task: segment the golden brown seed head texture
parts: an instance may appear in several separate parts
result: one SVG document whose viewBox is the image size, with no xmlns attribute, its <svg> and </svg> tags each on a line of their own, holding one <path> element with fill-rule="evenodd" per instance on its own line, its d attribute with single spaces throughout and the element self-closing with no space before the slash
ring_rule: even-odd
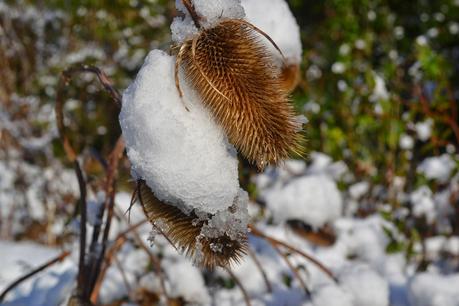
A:
<svg viewBox="0 0 459 306">
<path fill-rule="evenodd" d="M 164 225 L 159 228 L 164 236 L 178 249 L 184 251 L 187 256 L 194 259 L 196 263 L 205 268 L 212 269 L 218 266 L 225 267 L 239 262 L 242 256 L 246 253 L 247 243 L 247 237 L 245 233 L 235 241 L 226 235 L 214 238 L 208 238 L 200 235 L 202 228 L 207 222 L 199 220 L 193 212 L 189 216 L 176 207 L 165 203 L 157 199 L 151 190 L 144 181 L 138 181 L 138 196 L 145 213 L 151 223 Z M 216 245 L 222 246 L 218 250 L 212 247 Z"/>
<path fill-rule="evenodd" d="M 301 137 L 297 132 L 297 125 L 293 108 L 288 99 L 281 76 L 274 65 L 274 60 L 264 44 L 260 41 L 261 35 L 246 22 L 236 19 L 222 21 L 214 27 L 202 30 L 198 36 L 184 43 L 182 60 L 186 79 L 199 93 L 203 102 L 226 132 L 230 142 L 250 161 L 262 169 L 268 164 L 275 164 L 288 157 L 290 152 L 296 152 L 301 154 Z"/>
</svg>

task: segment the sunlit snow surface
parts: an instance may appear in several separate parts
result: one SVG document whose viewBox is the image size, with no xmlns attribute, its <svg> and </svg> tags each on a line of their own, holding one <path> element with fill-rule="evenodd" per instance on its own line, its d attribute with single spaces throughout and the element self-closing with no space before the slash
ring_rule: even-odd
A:
<svg viewBox="0 0 459 306">
<path fill-rule="evenodd" d="M 255 226 L 267 234 L 288 243 L 318 259 L 334 272 L 338 279 L 337 285 L 313 264 L 292 252 L 289 257 L 293 264 L 301 266 L 300 273 L 312 294 L 307 296 L 284 261 L 272 247 L 264 240 L 250 235 L 250 244 L 267 275 L 274 292 L 268 293 L 261 274 L 251 256 L 245 256 L 240 264 L 232 267 L 233 272 L 238 276 L 251 298 L 253 305 L 332 306 L 361 306 L 365 305 L 386 306 L 458 306 L 457 284 L 459 273 L 452 271 L 445 275 L 435 264 L 427 271 L 422 273 L 416 272 L 415 266 L 407 262 L 403 253 L 386 253 L 389 240 L 383 228 L 395 230 L 377 214 L 360 219 L 349 216 L 349 204 L 362 198 L 369 189 L 359 187 L 360 191 L 340 190 L 333 190 L 341 200 L 341 210 L 330 213 L 329 204 L 311 207 L 318 214 L 335 216 L 327 220 L 336 232 L 336 242 L 328 247 L 317 247 L 293 232 L 284 222 L 288 217 L 279 219 L 275 225 L 268 220 L 277 211 L 268 206 L 263 219 L 258 214 L 258 205 L 250 204 Z M 166 280 L 166 288 L 171 297 L 179 297 L 194 305 L 244 305 L 244 299 L 238 287 L 226 288 L 219 286 L 217 279 L 230 281 L 230 277 L 224 270 L 218 269 L 210 274 L 194 267 L 188 259 L 176 252 L 161 235 L 156 235 L 151 251 L 155 254 L 161 254 L 161 262 Z M 153 292 L 162 292 L 158 277 L 149 267 L 149 257 L 128 240 L 116 257 L 123 267 L 123 274 L 115 264 L 109 268 L 101 290 L 101 303 L 107 303 L 127 296 L 126 280 L 132 290 L 149 290 Z M 65 262 L 60 263 L 25 282 L 7 296 L 6 305 L 54 305 L 47 301 L 65 301 L 73 288 L 79 250 L 75 243 L 72 254 Z M 285 186 L 292 182 L 309 178 L 327 178 L 329 184 L 336 184 L 346 177 L 346 171 L 324 154 L 314 153 L 311 163 L 307 164 L 301 161 L 290 161 L 278 168 L 273 168 L 267 173 L 258 175 L 257 184 L 264 183 L 262 190 L 277 193 L 279 197 L 286 196 Z M 28 242 L 0 242 L 0 256 L 6 263 L 0 271 L 0 288 L 4 288 L 14 279 L 58 254 L 59 250 L 47 248 Z M 434 261 L 439 259 L 442 253 L 446 252 L 459 257 L 459 238 L 438 236 L 425 240 L 428 259 Z M 441 220 L 448 212 L 437 207 L 446 196 L 437 193 L 415 190 L 408 204 L 426 206 L 422 201 L 424 196 L 435 203 L 436 219 Z M 118 193 L 116 197 L 116 211 L 125 212 L 129 206 L 130 194 Z M 112 227 L 111 240 L 128 227 L 127 220 L 114 219 Z M 134 206 L 131 212 L 131 224 L 142 220 L 143 214 L 139 206 Z M 145 242 L 149 236 L 150 226 L 146 224 L 138 230 L 141 237 Z M 299 198 L 308 198 L 309 189 L 295 191 Z M 303 211 L 308 202 L 296 201 L 296 211 Z M 295 211 L 293 204 L 285 211 Z M 290 279 L 290 286 L 285 282 L 286 278 Z M 89 238 L 93 229 L 89 226 Z M 453 179 L 452 186 L 458 183 Z M 304 217 L 303 222 L 311 221 Z"/>
</svg>

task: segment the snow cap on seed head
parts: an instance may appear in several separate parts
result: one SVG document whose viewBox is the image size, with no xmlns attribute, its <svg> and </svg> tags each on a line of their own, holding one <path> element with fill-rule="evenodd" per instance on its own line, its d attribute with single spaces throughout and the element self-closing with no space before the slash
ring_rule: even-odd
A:
<svg viewBox="0 0 459 306">
<path fill-rule="evenodd" d="M 240 0 L 193 0 L 192 3 L 197 14 L 202 18 L 201 23 L 201 27 L 206 28 L 213 27 L 219 20 L 228 19 L 241 19 L 245 17 L 245 13 Z M 172 39 L 175 43 L 181 43 L 197 34 L 198 30 L 195 25 L 188 11 L 181 0 L 176 0 L 176 9 L 185 15 L 183 16 L 176 17 L 171 25 Z"/>
</svg>

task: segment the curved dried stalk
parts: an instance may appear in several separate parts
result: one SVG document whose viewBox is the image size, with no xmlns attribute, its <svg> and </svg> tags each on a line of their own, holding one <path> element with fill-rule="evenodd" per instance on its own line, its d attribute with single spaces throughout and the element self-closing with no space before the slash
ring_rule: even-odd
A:
<svg viewBox="0 0 459 306">
<path fill-rule="evenodd" d="M 196 28 L 200 29 L 201 27 L 200 22 L 200 18 L 197 14 L 194 8 L 194 6 L 191 2 L 190 0 L 182 0 L 182 2 L 190 14 L 191 17 L 196 27 Z"/>
<path fill-rule="evenodd" d="M 291 251 L 300 255 L 315 265 L 322 271 L 331 278 L 337 283 L 338 283 L 338 281 L 334 274 L 320 262 L 316 259 L 302 251 L 286 243 L 269 236 L 265 234 L 257 229 L 252 225 L 249 225 L 249 227 L 250 233 L 254 235 L 264 239 L 270 243 L 270 244 L 283 247 Z"/>
<path fill-rule="evenodd" d="M 301 277 L 298 270 L 291 262 L 287 255 L 282 252 L 277 245 L 273 245 L 273 247 L 278 254 L 282 257 L 287 265 L 299 282 L 301 286 L 304 290 L 306 294 L 310 296 L 312 294 L 311 293 L 303 279 Z"/>
</svg>

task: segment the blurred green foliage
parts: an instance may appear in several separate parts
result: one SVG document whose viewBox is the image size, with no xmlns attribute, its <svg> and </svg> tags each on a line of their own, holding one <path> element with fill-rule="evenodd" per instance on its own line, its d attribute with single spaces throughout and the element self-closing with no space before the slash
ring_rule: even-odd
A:
<svg viewBox="0 0 459 306">
<path fill-rule="evenodd" d="M 403 134 L 416 136 L 411 124 L 430 118 L 434 120 L 432 135 L 435 141 L 416 141 L 416 150 L 421 150 L 423 156 L 437 154 L 444 151 L 449 143 L 457 148 L 458 138 L 453 132 L 450 124 L 436 117 L 447 115 L 457 122 L 457 115 L 453 109 L 458 100 L 459 38 L 458 34 L 459 6 L 457 1 L 354 1 L 333 0 L 320 2 L 290 1 L 303 30 L 305 80 L 302 87 L 294 94 L 298 106 L 306 106 L 311 123 L 308 131 L 311 149 L 324 151 L 338 159 L 344 159 L 352 169 L 368 174 L 377 182 L 388 182 L 394 175 L 407 176 L 412 158 L 421 158 L 403 150 L 399 144 Z M 422 105 L 422 98 L 429 107 L 429 113 Z"/>
</svg>

